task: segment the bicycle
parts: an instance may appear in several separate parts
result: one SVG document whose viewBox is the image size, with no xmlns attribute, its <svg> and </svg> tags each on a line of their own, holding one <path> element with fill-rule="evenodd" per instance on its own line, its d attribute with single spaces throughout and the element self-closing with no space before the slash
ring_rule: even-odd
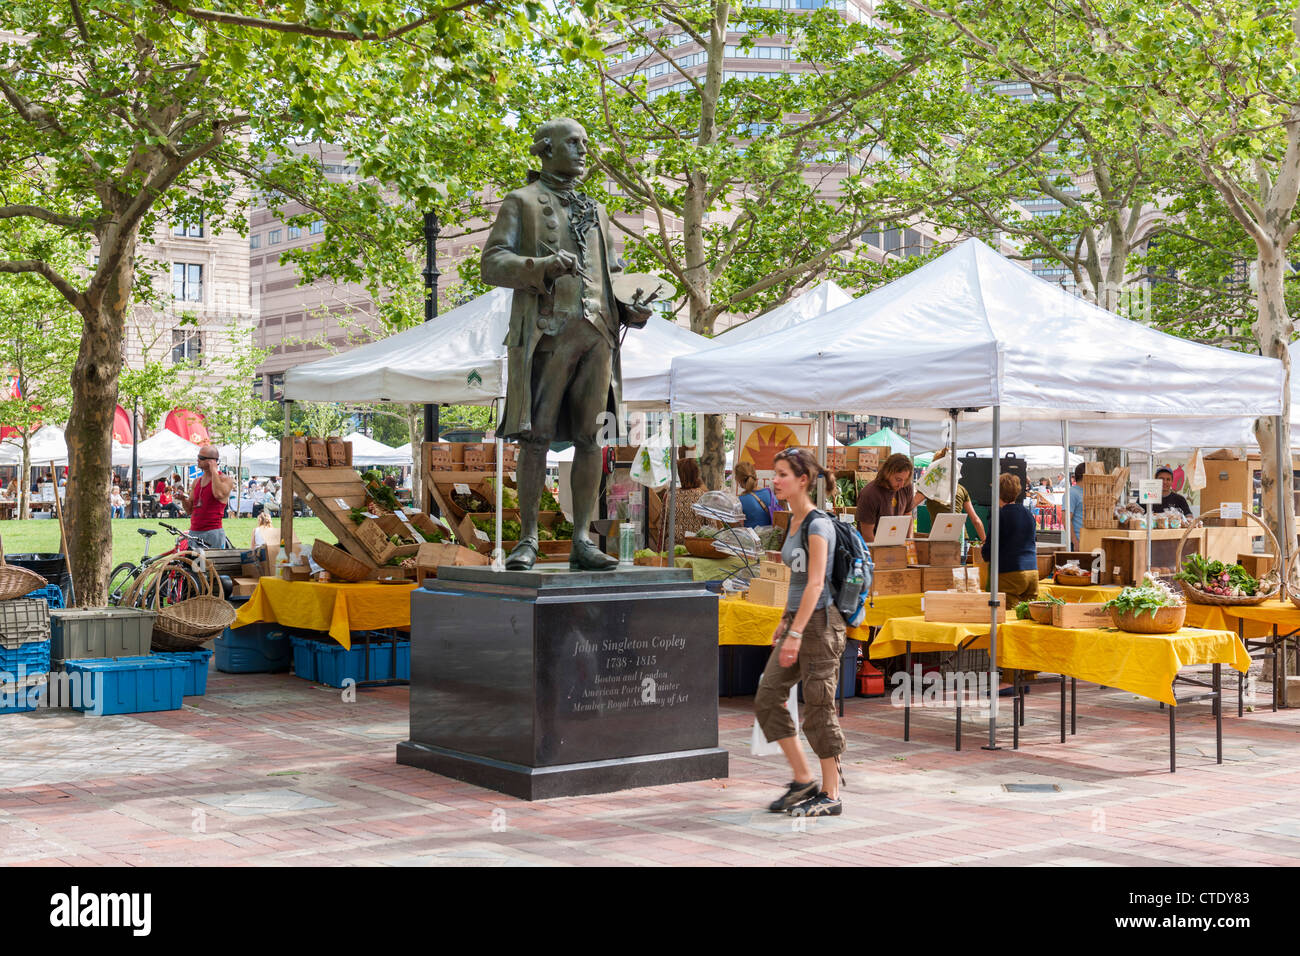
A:
<svg viewBox="0 0 1300 956">
<path fill-rule="evenodd" d="M 119 606 L 138 578 L 150 565 L 175 555 L 183 555 L 187 563 L 194 561 L 181 551 L 182 542 L 200 554 L 206 547 L 203 541 L 195 536 L 163 522 L 158 524 L 176 537 L 177 541 L 172 549 L 155 556 L 149 554 L 150 540 L 159 531 L 140 527 L 137 531 L 145 540 L 145 551 L 139 563 L 123 562 L 113 568 L 108 584 L 108 603 L 113 606 Z M 159 602 L 162 606 L 170 606 L 192 597 L 206 593 L 198 571 L 191 567 L 177 567 L 168 571 L 158 582 Z M 142 593 L 135 599 L 136 606 L 142 606 L 149 596 Z"/>
</svg>

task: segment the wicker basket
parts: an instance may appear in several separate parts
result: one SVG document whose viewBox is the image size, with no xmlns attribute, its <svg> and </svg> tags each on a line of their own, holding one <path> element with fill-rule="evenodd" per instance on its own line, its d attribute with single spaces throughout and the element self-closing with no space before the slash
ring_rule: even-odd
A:
<svg viewBox="0 0 1300 956">
<path fill-rule="evenodd" d="M 1300 550 L 1298 550 L 1289 563 L 1286 577 L 1283 583 L 1283 591 L 1289 598 L 1293 605 L 1300 609 L 1300 579 L 1297 575 L 1297 571 L 1300 567 Z"/>
<path fill-rule="evenodd" d="M 1083 504 L 1084 527 L 1092 529 L 1110 529 L 1118 527 L 1118 521 L 1114 512 L 1119 500 L 1121 490 L 1128 477 L 1128 470 L 1122 468 L 1111 474 L 1084 474 L 1081 485 Z"/>
<path fill-rule="evenodd" d="M 45 587 L 48 582 L 44 577 L 30 570 L 10 565 L 5 562 L 2 542 L 0 542 L 0 600 L 8 600 L 20 598 L 34 590 Z"/>
<path fill-rule="evenodd" d="M 1093 582 L 1090 574 L 1078 575 L 1060 572 L 1056 572 L 1053 579 L 1056 584 L 1063 586 L 1084 587 L 1091 586 Z"/>
<path fill-rule="evenodd" d="M 1279 585 L 1267 592 L 1250 597 L 1229 597 L 1205 593 L 1181 581 L 1178 582 L 1187 601 L 1191 603 L 1220 606 L 1255 606 L 1278 596 L 1280 589 L 1285 591 L 1279 579 Z M 1175 571 L 1181 571 L 1183 563 L 1183 551 L 1188 535 L 1194 530 L 1201 526 L 1204 519 L 1219 513 L 1221 509 L 1216 508 L 1203 513 L 1189 524 L 1180 540 L 1175 562 Z M 1276 537 L 1264 522 L 1252 513 L 1243 510 L 1243 517 L 1255 522 L 1264 532 L 1272 544 L 1274 554 L 1281 553 Z"/>
<path fill-rule="evenodd" d="M 144 570 L 124 597 L 122 606 L 139 606 L 156 612 L 151 643 L 154 650 L 183 651 L 191 650 L 218 635 L 234 622 L 236 613 L 233 607 L 219 596 L 220 582 L 214 566 L 206 562 L 204 572 L 198 572 L 193 559 L 184 554 L 177 554 L 156 562 Z M 161 606 L 162 580 L 164 575 L 175 570 L 188 571 L 202 588 L 203 593 L 166 607 Z"/>
<path fill-rule="evenodd" d="M 1115 608 L 1110 608 L 1109 612 L 1114 625 L 1120 630 L 1134 633 L 1155 634 L 1174 633 L 1182 628 L 1186 614 L 1186 605 L 1157 608 L 1154 615 L 1146 612 L 1137 613 L 1130 611 L 1121 613 Z"/>
<path fill-rule="evenodd" d="M 330 574 L 331 578 L 353 583 L 364 581 L 371 576 L 372 569 L 368 566 L 342 549 L 330 544 L 322 539 L 316 539 L 313 545 L 311 556 L 313 560 Z"/>
<path fill-rule="evenodd" d="M 683 542 L 689 554 L 694 557 L 712 559 L 722 559 L 729 556 L 717 550 L 712 538 L 704 538 L 687 535 L 683 537 Z"/>
<path fill-rule="evenodd" d="M 1034 602 L 1029 602 L 1028 606 L 1031 619 L 1036 623 L 1050 625 L 1052 621 L 1052 602 L 1046 601 L 1036 601 Z"/>
</svg>

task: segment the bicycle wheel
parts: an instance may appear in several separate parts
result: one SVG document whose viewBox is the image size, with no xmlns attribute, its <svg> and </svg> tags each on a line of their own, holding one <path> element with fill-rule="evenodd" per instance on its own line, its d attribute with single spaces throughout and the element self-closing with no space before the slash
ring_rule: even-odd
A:
<svg viewBox="0 0 1300 956">
<path fill-rule="evenodd" d="M 124 562 L 113 568 L 108 582 L 107 599 L 110 606 L 120 606 L 123 599 L 140 572 L 141 568 L 130 562 Z"/>
<path fill-rule="evenodd" d="M 161 574 L 157 583 L 160 607 L 171 606 L 204 593 L 204 589 L 196 574 L 190 568 L 174 567 L 168 569 Z"/>
</svg>

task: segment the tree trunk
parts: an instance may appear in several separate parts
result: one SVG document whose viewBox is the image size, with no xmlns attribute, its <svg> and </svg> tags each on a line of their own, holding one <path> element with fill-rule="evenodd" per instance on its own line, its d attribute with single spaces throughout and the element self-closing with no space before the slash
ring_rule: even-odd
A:
<svg viewBox="0 0 1300 956">
<path fill-rule="evenodd" d="M 1294 555 L 1296 550 L 1294 497 L 1292 493 L 1291 445 L 1289 421 L 1290 409 L 1289 387 L 1291 371 L 1288 349 L 1292 325 L 1284 300 L 1284 278 L 1287 266 L 1283 252 L 1275 247 L 1260 254 L 1258 261 L 1258 291 L 1257 314 L 1253 332 L 1264 356 L 1280 359 L 1285 373 L 1282 395 L 1282 412 L 1281 417 L 1283 458 L 1279 461 L 1274 420 L 1266 417 L 1257 421 L 1255 430 L 1261 453 L 1261 502 L 1264 521 L 1278 537 L 1287 554 Z M 1285 490 L 1282 514 L 1278 514 L 1278 483 L 1281 479 Z"/>
<path fill-rule="evenodd" d="M 113 239 L 125 244 L 128 250 L 101 301 L 94 303 L 83 314 L 84 329 L 71 381 L 73 396 L 66 434 L 69 460 L 65 515 L 69 530 L 68 557 L 78 606 L 104 606 L 107 602 L 107 582 L 113 559 L 110 513 L 106 500 L 111 486 L 111 437 L 122 362 L 123 331 L 133 282 L 136 231 L 123 236 L 105 236 L 100 248 L 108 250 Z"/>
</svg>

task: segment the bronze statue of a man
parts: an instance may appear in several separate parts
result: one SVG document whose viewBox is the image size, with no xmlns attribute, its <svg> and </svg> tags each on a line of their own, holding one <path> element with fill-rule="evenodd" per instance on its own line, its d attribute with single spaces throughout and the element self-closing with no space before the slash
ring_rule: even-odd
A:
<svg viewBox="0 0 1300 956">
<path fill-rule="evenodd" d="M 604 208 L 575 188 L 586 171 L 587 133 L 576 120 L 549 119 L 536 130 L 531 153 L 540 158 L 542 170 L 529 173 L 529 184 L 505 196 L 481 258 L 483 281 L 515 290 L 508 334 L 508 388 L 498 434 L 522 444 L 517 471 L 521 529 L 520 542 L 507 558 L 507 569 L 531 569 L 538 555 L 538 509 L 545 476 L 546 454 L 552 441 L 573 441 L 575 448 L 571 476 L 574 527 L 570 566 L 572 570 L 609 570 L 618 564 L 591 541 L 589 527 L 595 515 L 602 472 L 602 457 L 598 439 L 606 412 L 617 416 L 621 397 L 620 341 L 623 325 L 643 327 L 652 311 L 648 305 L 619 303 L 614 294 L 610 275 L 620 270 Z"/>
</svg>

